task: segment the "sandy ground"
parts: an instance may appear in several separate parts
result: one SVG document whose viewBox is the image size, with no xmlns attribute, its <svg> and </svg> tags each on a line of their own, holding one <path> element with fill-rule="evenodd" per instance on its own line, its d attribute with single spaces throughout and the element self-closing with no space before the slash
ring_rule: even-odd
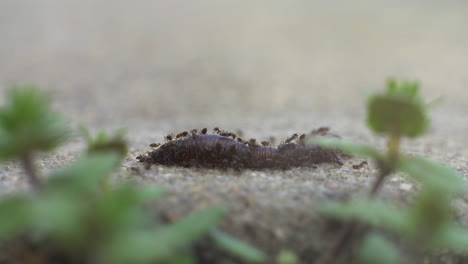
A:
<svg viewBox="0 0 468 264">
<path fill-rule="evenodd" d="M 311 263 L 333 232 L 313 210 L 323 199 L 339 199 L 364 193 L 372 183 L 375 168 L 372 164 L 360 170 L 353 170 L 352 165 L 360 163 L 361 159 L 351 159 L 342 167 L 326 164 L 315 169 L 299 168 L 283 171 L 269 170 L 240 172 L 155 166 L 150 170 L 144 170 L 134 157 L 148 150 L 149 143 L 162 141 L 164 135 L 193 128 L 216 127 L 236 131 L 241 128 L 245 136 L 264 140 L 272 136 L 280 140 L 295 132 L 307 132 L 320 126 L 329 126 L 342 137 L 383 147 L 382 138 L 371 134 L 365 127 L 364 92 L 380 90 L 389 76 L 421 80 L 423 95 L 430 100 L 444 95 L 444 103 L 432 110 L 433 120 L 429 133 L 420 139 L 404 142 L 404 151 L 447 162 L 468 179 L 468 88 L 468 62 L 467 5 L 462 1 L 447 1 L 441 4 L 436 1 L 361 1 L 337 4 L 324 1 L 252 1 L 246 2 L 206 0 L 200 1 L 59 1 L 32 1 L 4 0 L 0 5 L 0 100 L 9 85 L 16 83 L 33 83 L 54 94 L 54 107 L 68 118 L 72 127 L 82 123 L 94 130 L 127 127 L 130 151 L 121 169 L 127 178 L 144 183 L 166 186 L 171 192 L 156 208 L 174 220 L 191 210 L 222 204 L 230 209 L 221 227 L 273 254 L 282 249 L 290 249 L 298 253 L 306 263 Z M 49 154 L 40 156 L 38 164 L 45 173 L 68 164 L 85 147 L 82 138 L 74 137 L 70 143 Z M 0 165 L 0 194 L 26 187 L 20 167 L 13 161 Z M 398 173 L 388 181 L 381 196 L 404 202 L 417 186 Z M 462 222 L 468 223 L 467 204 L 460 201 L 458 213 Z"/>
</svg>

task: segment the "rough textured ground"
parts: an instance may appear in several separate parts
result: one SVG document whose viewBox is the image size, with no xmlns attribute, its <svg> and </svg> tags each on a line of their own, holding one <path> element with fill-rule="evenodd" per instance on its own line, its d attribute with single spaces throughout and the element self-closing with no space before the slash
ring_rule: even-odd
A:
<svg viewBox="0 0 468 264">
<path fill-rule="evenodd" d="M 388 76 L 406 77 L 421 80 L 424 95 L 429 99 L 444 95 L 444 104 L 433 109 L 433 125 L 427 136 L 404 144 L 404 151 L 447 162 L 468 179 L 468 72 L 467 4 L 462 1 L 447 1 L 443 4 L 433 1 L 362 1 L 337 5 L 323 1 L 252 1 L 246 2 L 205 0 L 201 1 L 27 1 L 7 0 L 0 3 L 0 100 L 9 83 L 34 83 L 54 94 L 56 108 L 71 120 L 72 127 L 82 122 L 95 130 L 127 127 L 130 152 L 122 167 L 128 178 L 147 184 L 163 185 L 172 191 L 157 208 L 171 219 L 177 219 L 191 210 L 223 203 L 231 210 L 221 226 L 273 254 L 280 249 L 292 249 L 310 264 L 332 231 L 313 210 L 322 199 L 341 199 L 366 192 L 373 179 L 375 168 L 372 164 L 360 170 L 353 170 L 350 166 L 360 163 L 361 159 L 351 159 L 342 167 L 326 164 L 315 169 L 297 168 L 289 170 L 227 171 L 155 166 L 146 171 L 133 157 L 146 151 L 149 143 L 161 141 L 165 134 L 190 129 L 217 126 L 229 130 L 241 129 L 246 137 L 265 139 L 272 135 L 279 140 L 295 132 L 306 132 L 320 126 L 329 126 L 343 137 L 383 147 L 382 139 L 370 134 L 365 127 L 364 91 L 380 90 Z M 45 171 L 62 167 L 74 159 L 84 146 L 83 140 L 78 137 L 51 154 L 41 156 L 38 165 Z M 0 166 L 0 194 L 26 187 L 19 164 L 11 162 Z M 382 194 L 385 198 L 404 201 L 416 186 L 401 175 L 396 175 L 387 182 Z M 458 204 L 458 215 L 468 224 L 467 203 L 462 200 Z"/>
</svg>

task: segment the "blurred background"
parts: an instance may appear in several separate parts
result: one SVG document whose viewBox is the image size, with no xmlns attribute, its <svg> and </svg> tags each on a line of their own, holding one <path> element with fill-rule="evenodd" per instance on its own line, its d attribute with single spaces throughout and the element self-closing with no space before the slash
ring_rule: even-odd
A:
<svg viewBox="0 0 468 264">
<path fill-rule="evenodd" d="M 95 123 L 102 122 L 121 123 L 126 120 L 175 120 L 193 117 L 213 121 L 234 119 L 302 115 L 311 113 L 336 114 L 362 113 L 365 90 L 381 90 L 388 76 L 421 80 L 424 95 L 430 99 L 444 94 L 445 100 L 443 108 L 458 111 L 468 106 L 468 3 L 464 1 L 401 1 L 365 0 L 359 1 L 201 0 L 194 1 L 172 0 L 138 0 L 134 1 L 112 0 L 1 0 L 0 8 L 0 97 L 4 97 L 4 90 L 12 83 L 32 83 L 53 92 L 57 106 L 73 120 Z"/>
</svg>

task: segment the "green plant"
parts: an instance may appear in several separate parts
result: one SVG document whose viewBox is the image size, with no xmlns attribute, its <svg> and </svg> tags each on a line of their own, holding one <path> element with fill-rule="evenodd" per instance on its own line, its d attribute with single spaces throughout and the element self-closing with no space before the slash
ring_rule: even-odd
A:
<svg viewBox="0 0 468 264">
<path fill-rule="evenodd" d="M 127 148 L 127 144 L 124 138 L 125 133 L 127 129 L 120 129 L 111 135 L 109 135 L 103 131 L 99 131 L 95 137 L 90 134 L 88 129 L 84 126 L 80 126 L 79 128 L 87 143 L 87 153 L 96 152 L 114 152 L 120 154 L 123 158 L 127 153 L 128 149 Z"/>
<path fill-rule="evenodd" d="M 367 125 L 375 132 L 387 135 L 387 150 L 383 153 L 372 147 L 360 144 L 333 139 L 315 139 L 314 142 L 325 147 L 336 147 L 349 154 L 372 158 L 376 162 L 379 172 L 367 198 L 357 199 L 346 204 L 335 202 L 328 202 L 322 205 L 321 211 L 330 216 L 345 220 L 348 223 L 343 233 L 335 245 L 323 258 L 319 263 L 333 263 L 359 236 L 359 230 L 368 230 L 362 226 L 380 227 L 393 232 L 419 250 L 428 253 L 442 250 L 461 250 L 466 251 L 468 244 L 468 231 L 455 224 L 451 217 L 452 213 L 451 200 L 453 196 L 467 190 L 464 182 L 455 171 L 439 163 L 425 158 L 409 157 L 401 153 L 400 148 L 401 138 L 406 137 L 412 138 L 422 135 L 427 131 L 429 120 L 427 113 L 428 107 L 419 94 L 419 85 L 415 82 L 398 82 L 394 80 L 389 80 L 385 93 L 369 95 L 367 106 Z M 422 183 L 421 191 L 417 194 L 413 202 L 406 208 L 398 208 L 386 202 L 380 201 L 375 197 L 387 177 L 395 171 L 402 171 Z M 398 256 L 396 248 L 381 234 L 377 232 L 361 232 L 364 236 L 361 249 L 356 251 L 362 262 L 369 263 L 398 263 Z"/>
<path fill-rule="evenodd" d="M 86 152 L 77 160 L 66 168 L 55 172 L 40 181 L 33 166 L 32 153 L 38 150 L 48 150 L 63 142 L 68 131 L 59 117 L 48 109 L 48 101 L 42 93 L 32 87 L 16 87 L 11 91 L 7 105 L 0 110 L 0 133 L 1 158 L 29 159 L 25 164 L 32 184 L 39 189 L 35 193 L 11 195 L 0 199 L 0 260 L 13 261 L 20 263 L 47 263 L 51 262 L 74 263 L 194 263 L 193 244 L 203 236 L 211 236 L 214 243 L 236 257 L 249 262 L 260 262 L 264 260 L 263 253 L 230 236 L 214 229 L 224 212 L 223 208 L 210 208 L 193 213 L 175 222 L 165 224 L 150 216 L 143 205 L 161 196 L 165 192 L 160 188 L 139 187 L 128 184 L 122 184 L 108 187 L 101 184 L 118 168 L 120 160 L 125 156 L 127 147 L 121 131 L 109 136 L 102 132 L 94 139 L 86 132 L 88 144 Z"/>
<path fill-rule="evenodd" d="M 276 260 L 276 264 L 298 264 L 300 263 L 298 259 L 298 258 L 294 252 L 287 250 L 283 250 L 278 253 Z"/>
<path fill-rule="evenodd" d="M 49 109 L 49 98 L 46 94 L 41 93 L 33 86 L 14 86 L 8 93 L 6 105 L 0 108 L 0 160 L 19 158 L 22 162 L 27 175 L 32 186 L 38 189 L 41 185 L 41 181 L 37 174 L 33 164 L 33 157 L 36 151 L 46 151 L 54 148 L 66 140 L 69 133 L 62 118 L 57 114 L 53 112 Z"/>
</svg>

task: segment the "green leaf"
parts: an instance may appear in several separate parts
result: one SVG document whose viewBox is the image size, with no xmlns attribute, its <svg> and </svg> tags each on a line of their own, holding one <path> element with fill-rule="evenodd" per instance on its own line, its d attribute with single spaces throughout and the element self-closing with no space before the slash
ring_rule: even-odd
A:
<svg viewBox="0 0 468 264">
<path fill-rule="evenodd" d="M 15 86 L 9 92 L 7 98 L 6 105 L 0 108 L 0 159 L 6 159 L 18 157 L 34 151 L 47 151 L 57 146 L 66 140 L 69 134 L 69 130 L 66 127 L 64 120 L 56 113 L 49 110 L 49 99 L 47 95 L 41 92 L 33 86 Z"/>
<path fill-rule="evenodd" d="M 409 137 L 415 137 L 425 133 L 429 125 L 429 119 L 427 115 L 427 109 L 426 105 L 420 97 L 418 93 L 419 84 L 411 82 L 406 82 L 398 83 L 392 79 L 388 84 L 387 93 L 375 95 L 369 97 L 367 107 L 367 124 L 375 132 L 401 135 Z"/>
<path fill-rule="evenodd" d="M 377 160 L 382 160 L 383 156 L 375 149 L 367 145 L 356 143 L 335 138 L 323 137 L 314 137 L 309 140 L 310 143 L 319 145 L 325 148 L 335 148 L 339 149 L 345 153 L 352 155 L 373 158 Z"/>
<path fill-rule="evenodd" d="M 99 182 L 107 176 L 117 168 L 119 159 L 120 159 L 117 155 L 110 153 L 103 154 L 92 154 L 83 156 L 67 168 L 61 170 L 52 174 L 49 179 L 48 188 L 59 191 L 75 193 L 81 195 L 85 195 L 84 191 L 91 191 L 97 189 Z"/>
<path fill-rule="evenodd" d="M 140 226 L 151 226 L 152 223 L 150 217 L 144 214 L 143 207 L 144 203 L 151 199 L 158 197 L 164 193 L 163 189 L 149 188 L 138 188 L 128 185 L 124 185 L 114 190 L 101 193 L 94 201 L 93 211 L 90 213 L 94 222 L 99 225 L 102 232 L 111 235 L 117 235 L 122 232 L 126 232 Z"/>
<path fill-rule="evenodd" d="M 224 210 L 217 208 L 214 208 L 196 212 L 178 221 L 171 225 L 152 231 L 144 230 L 135 232 L 131 232 L 124 236 L 113 240 L 108 245 L 106 251 L 106 255 L 110 257 L 110 262 L 115 263 L 146 263 L 150 261 L 164 261 L 180 253 L 180 251 L 187 247 L 197 239 L 215 226 L 223 214 Z"/>
<path fill-rule="evenodd" d="M 230 254 L 241 259 L 241 260 L 249 262 L 254 262 L 256 263 L 265 261 L 265 256 L 262 252 L 255 248 L 223 232 L 216 230 L 211 230 L 210 234 L 215 243 L 221 248 Z"/>
<path fill-rule="evenodd" d="M 196 258 L 193 254 L 185 253 L 187 254 L 182 254 L 173 256 L 166 261 L 165 260 L 165 264 L 193 264 L 197 263 Z"/>
<path fill-rule="evenodd" d="M 439 249 L 441 248 L 445 249 L 454 250 L 458 252 L 464 254 L 468 253 L 468 230 L 464 227 L 454 224 L 450 224 L 445 226 L 445 227 L 438 237 L 435 240 L 434 246 Z"/>
<path fill-rule="evenodd" d="M 388 203 L 378 200 L 356 199 L 347 203 L 343 203 L 332 201 L 325 202 L 320 206 L 319 211 L 327 215 L 344 220 L 358 220 L 374 226 L 385 227 L 400 233 L 405 233 L 408 229 L 408 214 L 407 212 Z"/>
<path fill-rule="evenodd" d="M 387 89 L 386 94 L 389 95 L 401 96 L 402 97 L 411 98 L 418 97 L 419 87 L 419 83 L 415 81 L 403 81 L 399 82 L 395 79 L 389 79 L 387 82 Z"/>
<path fill-rule="evenodd" d="M 396 93 L 398 89 L 398 84 L 396 80 L 392 78 L 387 81 L 387 93 Z"/>
<path fill-rule="evenodd" d="M 417 195 L 409 213 L 408 223 L 411 225 L 406 235 L 421 246 L 432 247 L 440 233 L 451 221 L 452 217 L 451 200 L 448 194 L 443 191 L 438 191 L 431 188 L 423 188 L 423 190 Z"/>
<path fill-rule="evenodd" d="M 368 110 L 367 123 L 372 130 L 379 133 L 397 133 L 409 137 L 415 137 L 421 135 L 427 130 L 429 123 L 428 117 L 426 115 L 424 105 L 418 102 L 412 102 L 403 98 L 385 95 L 386 96 L 373 96 L 368 103 Z"/>
<path fill-rule="evenodd" d="M 406 157 L 401 159 L 399 166 L 402 171 L 407 173 L 411 176 L 422 182 L 426 187 L 450 193 L 459 193 L 466 192 L 467 188 L 465 181 L 459 176 L 455 170 L 443 164 L 424 158 L 417 157 L 413 158 Z"/>
<path fill-rule="evenodd" d="M 138 200 L 141 204 L 142 203 L 155 200 L 159 198 L 167 193 L 167 191 L 165 188 L 152 186 L 144 186 L 142 187 L 138 187 L 137 186 L 136 191 L 138 195 Z"/>
<path fill-rule="evenodd" d="M 381 235 L 376 233 L 368 233 L 363 240 L 362 245 L 358 252 L 359 257 L 363 263 L 370 264 L 388 264 L 399 263 L 399 253 L 397 249 L 394 245 Z"/>
<path fill-rule="evenodd" d="M 16 196 L 12 197 L 4 198 L 0 201 L 0 210 L 2 217 L 0 217 L 0 240 L 9 238 L 27 230 L 31 224 L 31 220 L 29 206 L 29 200 L 25 197 Z"/>
<path fill-rule="evenodd" d="M 89 131 L 85 126 L 80 126 L 80 129 L 87 142 L 88 146 L 87 151 L 88 153 L 99 152 L 105 152 L 109 151 L 111 152 L 115 152 L 121 155 L 122 157 L 126 155 L 128 150 L 127 144 L 124 137 L 126 130 L 125 128 L 122 128 L 113 133 L 114 134 L 109 135 L 102 131 L 98 132 L 97 136 L 94 138 L 90 135 Z"/>
<path fill-rule="evenodd" d="M 288 250 L 281 250 L 276 259 L 276 264 L 298 264 L 300 263 L 298 258 L 295 253 Z"/>
<path fill-rule="evenodd" d="M 62 242 L 69 241 L 75 241 L 80 237 L 83 231 L 83 223 L 79 222 L 82 220 L 82 201 L 62 194 L 51 193 L 41 196 L 40 196 L 30 202 L 30 217 L 31 225 L 35 233 L 46 239 L 52 237 L 57 239 Z"/>
<path fill-rule="evenodd" d="M 125 229 L 132 228 L 144 222 L 144 215 L 142 209 L 142 204 L 139 199 L 137 191 L 129 186 L 124 186 L 114 190 L 104 192 L 96 199 L 92 217 L 101 227 L 104 231 L 110 234 L 113 234 Z"/>
<path fill-rule="evenodd" d="M 400 160 L 399 166 L 402 171 L 422 182 L 423 188 L 421 192 L 416 196 L 415 201 L 410 212 L 409 222 L 411 226 L 408 233 L 411 237 L 421 245 L 428 247 L 433 247 L 433 245 L 438 243 L 438 238 L 441 233 L 451 221 L 452 216 L 451 201 L 451 195 L 466 192 L 466 182 L 458 175 L 456 171 L 440 163 L 424 158 L 411 158 L 405 157 Z"/>
<path fill-rule="evenodd" d="M 163 257 L 170 258 L 171 256 L 167 254 L 163 256 L 158 247 L 164 241 L 159 241 L 159 239 L 155 237 L 157 233 L 153 230 L 134 230 L 132 231 L 128 231 L 125 235 L 117 236 L 106 244 L 102 253 L 102 258 L 104 258 L 107 263 L 127 264 L 134 263 L 149 263 L 154 261 Z"/>
</svg>

